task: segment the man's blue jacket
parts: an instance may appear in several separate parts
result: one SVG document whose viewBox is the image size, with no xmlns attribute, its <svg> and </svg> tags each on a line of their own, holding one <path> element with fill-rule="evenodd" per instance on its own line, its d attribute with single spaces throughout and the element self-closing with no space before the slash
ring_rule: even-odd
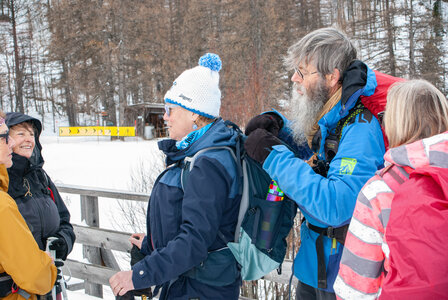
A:
<svg viewBox="0 0 448 300">
<path fill-rule="evenodd" d="M 178 163 L 183 162 L 185 157 L 190 157 L 200 150 L 209 147 L 222 146 L 235 147 L 237 132 L 227 127 L 220 118 L 197 140 L 186 149 L 178 150 L 173 139 L 159 142 L 159 147 L 167 156 L 167 165 L 172 165 L 157 180 L 152 190 L 147 213 L 147 236 L 143 241 L 141 252 L 147 256 L 134 265 L 132 279 L 135 289 L 140 289 L 155 285 L 162 286 L 162 291 L 159 299 L 238 299 L 240 282 L 240 277 L 227 286 L 211 286 L 186 276 L 186 272 L 199 265 L 206 259 L 209 252 L 226 247 L 226 243 L 222 240 L 231 241 L 234 237 L 241 196 L 239 192 L 239 180 L 237 176 L 236 164 L 229 151 L 223 149 L 209 150 L 198 156 L 182 187 L 181 182 L 181 167 Z M 218 231 L 225 237 L 218 238 Z"/>
<path fill-rule="evenodd" d="M 295 156 L 293 152 L 284 145 L 276 145 L 264 162 L 263 167 L 285 193 L 297 203 L 306 220 L 301 227 L 301 246 L 294 263 L 294 274 L 302 282 L 316 288 L 318 275 L 316 245 L 316 239 L 320 235 L 307 227 L 307 222 L 317 227 L 339 227 L 349 223 L 354 209 L 357 196 L 362 187 L 375 172 L 383 166 L 383 157 L 385 149 L 381 128 L 377 119 L 371 115 L 361 113 L 357 115 L 355 121 L 343 128 L 338 150 L 336 156 L 331 160 L 327 177 L 316 174 L 306 162 Z M 361 95 L 369 96 L 373 94 L 377 85 L 374 72 L 365 65 L 358 61 L 357 65 L 353 65 L 344 73 L 341 99 L 347 100 L 343 106 L 341 101 L 318 121 L 322 137 L 318 154 L 320 158 L 325 158 L 324 148 L 325 140 L 329 133 L 335 130 L 339 120 L 345 117 Z M 327 275 L 327 291 L 333 292 L 333 284 L 338 272 L 339 264 L 343 249 L 343 245 L 337 243 L 337 248 L 332 250 L 332 240 L 324 236 L 324 250 Z M 291 132 L 288 127 L 289 121 L 283 117 L 285 125 L 278 136 L 285 141 L 290 141 Z M 295 149 L 300 148 L 295 144 Z"/>
</svg>

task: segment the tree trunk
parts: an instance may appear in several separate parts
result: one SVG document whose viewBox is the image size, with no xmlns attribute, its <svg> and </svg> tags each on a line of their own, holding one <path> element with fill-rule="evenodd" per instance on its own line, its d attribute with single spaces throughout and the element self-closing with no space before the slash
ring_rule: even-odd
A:
<svg viewBox="0 0 448 300">
<path fill-rule="evenodd" d="M 414 39 L 415 31 L 413 21 L 414 15 L 413 4 L 413 0 L 409 0 L 409 6 L 410 4 L 409 13 L 409 73 L 411 78 L 415 76 L 416 71 L 415 54 L 415 43 Z"/>
<path fill-rule="evenodd" d="M 393 26 L 394 26 L 392 18 L 393 18 L 393 14 L 391 11 L 389 0 L 385 0 L 385 4 L 386 8 L 385 15 L 387 34 L 387 46 L 389 57 L 390 73 L 392 76 L 396 76 L 396 63 L 394 49 L 394 30 Z"/>
<path fill-rule="evenodd" d="M 15 9 L 15 5 L 14 0 L 10 0 L 11 20 L 14 50 L 15 70 L 16 74 L 15 79 L 15 86 L 16 106 L 16 110 L 20 112 L 24 113 L 23 94 L 23 76 L 22 71 L 20 67 L 20 61 L 18 45 L 16 27 Z"/>
<path fill-rule="evenodd" d="M 77 126 L 77 115 L 76 106 L 73 102 L 72 96 L 69 83 L 68 72 L 68 66 L 66 60 L 67 59 L 62 59 L 61 63 L 62 67 L 62 73 L 61 80 L 63 84 L 66 106 L 66 111 L 69 122 L 69 126 Z"/>
</svg>

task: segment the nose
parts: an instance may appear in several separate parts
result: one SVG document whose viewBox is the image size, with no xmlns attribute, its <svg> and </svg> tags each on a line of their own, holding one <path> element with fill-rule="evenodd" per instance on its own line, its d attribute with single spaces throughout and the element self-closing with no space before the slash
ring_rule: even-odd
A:
<svg viewBox="0 0 448 300">
<path fill-rule="evenodd" d="M 32 135 L 28 133 L 29 134 L 25 134 L 25 137 L 26 141 L 32 142 L 32 140 L 33 142 L 35 138 L 34 135 Z"/>
<path fill-rule="evenodd" d="M 292 83 L 293 82 L 297 82 L 299 83 L 303 81 L 303 78 L 302 80 L 301 76 L 298 75 L 297 72 L 294 72 L 291 78 Z"/>
<path fill-rule="evenodd" d="M 164 121 L 168 121 L 169 117 L 166 112 L 165 112 L 163 116 Z"/>
</svg>

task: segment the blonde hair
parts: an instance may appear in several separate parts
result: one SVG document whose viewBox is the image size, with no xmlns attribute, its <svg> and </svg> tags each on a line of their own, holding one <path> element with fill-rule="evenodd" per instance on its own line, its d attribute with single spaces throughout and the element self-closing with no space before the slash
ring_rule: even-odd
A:
<svg viewBox="0 0 448 300">
<path fill-rule="evenodd" d="M 384 118 L 386 134 L 391 148 L 406 144 L 444 132 L 448 130 L 448 103 L 446 98 L 437 88 L 427 81 L 419 79 L 396 83 L 392 86 L 388 92 L 386 110 Z"/>
<path fill-rule="evenodd" d="M 200 127 L 207 125 L 210 123 L 214 122 L 216 119 L 209 118 L 201 115 L 199 115 L 195 122 L 195 124 L 199 126 Z"/>
</svg>

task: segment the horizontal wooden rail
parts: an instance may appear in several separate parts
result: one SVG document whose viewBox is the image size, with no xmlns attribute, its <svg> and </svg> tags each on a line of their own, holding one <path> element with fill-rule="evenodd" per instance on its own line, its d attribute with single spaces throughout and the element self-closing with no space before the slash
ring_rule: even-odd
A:
<svg viewBox="0 0 448 300">
<path fill-rule="evenodd" d="M 139 193 L 121 190 L 117 190 L 97 188 L 88 187 L 82 186 L 78 186 L 62 184 L 57 184 L 58 191 L 64 193 L 75 194 L 87 196 L 98 197 L 112 198 L 116 199 L 129 200 L 137 201 L 148 202 L 150 195 L 148 194 Z"/>
<path fill-rule="evenodd" d="M 85 263 L 69 259 L 65 260 L 65 264 L 69 269 L 72 276 L 76 278 L 82 279 L 89 282 L 99 284 L 105 285 L 109 285 L 109 278 L 114 275 L 117 271 L 111 268 L 90 264 Z M 68 273 L 63 275 L 69 275 Z M 64 272 L 64 267 L 62 271 Z"/>
<path fill-rule="evenodd" d="M 131 234 L 131 233 L 120 232 L 116 231 L 98 228 L 84 226 L 73 224 L 74 231 L 76 236 L 76 242 L 84 245 L 97 247 L 105 249 L 116 250 L 125 252 L 129 252 L 131 248 L 130 242 L 128 240 Z"/>
</svg>

